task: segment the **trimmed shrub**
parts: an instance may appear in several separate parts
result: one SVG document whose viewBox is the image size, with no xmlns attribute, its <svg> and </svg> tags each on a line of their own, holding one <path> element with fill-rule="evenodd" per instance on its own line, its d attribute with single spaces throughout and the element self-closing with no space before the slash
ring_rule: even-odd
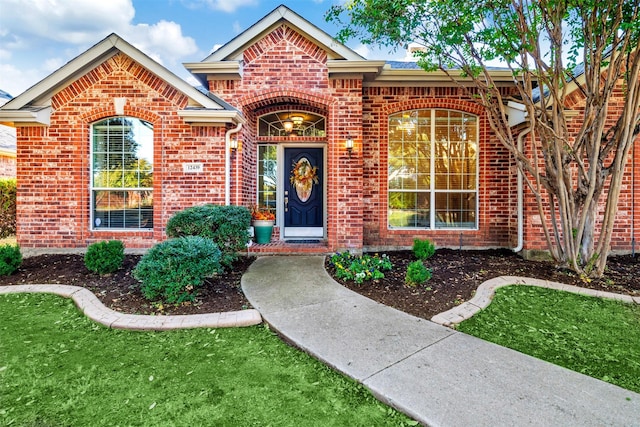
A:
<svg viewBox="0 0 640 427">
<path fill-rule="evenodd" d="M 410 287 L 415 287 L 422 284 L 431 279 L 432 275 L 431 270 L 424 265 L 422 261 L 418 260 L 413 262 L 409 264 L 407 268 L 407 272 L 405 278 L 405 284 Z"/>
<path fill-rule="evenodd" d="M 4 238 L 16 234 L 16 204 L 17 182 L 15 179 L 0 179 L 0 238 Z"/>
<path fill-rule="evenodd" d="M 95 272 L 101 275 L 112 273 L 118 270 L 122 266 L 124 259 L 124 245 L 122 241 L 116 240 L 93 243 L 89 246 L 84 258 L 85 265 L 89 271 Z"/>
<path fill-rule="evenodd" d="M 414 254 L 418 260 L 425 260 L 429 258 L 435 254 L 435 245 L 431 241 L 427 239 L 423 240 L 419 239 L 414 239 L 413 250 Z"/>
<path fill-rule="evenodd" d="M 156 301 L 160 300 L 167 303 L 180 303 L 186 301 L 193 301 L 205 278 L 214 276 L 222 271 L 220 263 L 221 252 L 217 246 L 212 240 L 198 236 L 186 236 L 165 241 L 154 246 L 143 256 L 133 271 L 133 276 L 141 282 L 141 290 L 145 298 L 151 301 Z"/>
<path fill-rule="evenodd" d="M 176 213 L 169 219 L 166 229 L 167 236 L 173 238 L 187 236 L 198 236 L 210 239 L 217 245 L 222 254 L 221 263 L 223 267 L 230 268 L 238 256 L 238 252 L 244 250 L 250 239 L 249 230 L 251 223 L 251 213 L 246 207 L 238 206 L 224 206 L 208 204 L 199 206 L 194 206 Z"/>
<path fill-rule="evenodd" d="M 20 266 L 22 262 L 22 257 L 20 249 L 18 245 L 5 244 L 7 245 L 0 245 L 0 275 L 7 276 L 13 274 Z"/>
</svg>

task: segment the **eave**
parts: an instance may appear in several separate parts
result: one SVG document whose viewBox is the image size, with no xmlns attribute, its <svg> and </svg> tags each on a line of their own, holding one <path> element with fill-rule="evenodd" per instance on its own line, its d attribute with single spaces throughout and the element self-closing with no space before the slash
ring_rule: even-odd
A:
<svg viewBox="0 0 640 427">
<path fill-rule="evenodd" d="M 386 61 L 364 60 L 327 60 L 327 67 L 329 76 L 333 78 L 346 75 L 370 75 L 369 79 L 375 79 L 379 74 L 385 65 Z"/>
<path fill-rule="evenodd" d="M 422 69 L 408 69 L 400 68 L 396 69 L 384 67 L 374 79 L 365 82 L 364 86 L 380 86 L 403 85 L 411 84 L 418 86 L 450 86 L 452 83 L 451 77 L 455 78 L 458 83 L 467 84 L 472 85 L 472 78 L 464 75 L 461 71 L 451 71 L 447 73 L 441 70 L 431 71 L 426 71 Z M 513 85 L 514 81 L 513 73 L 509 70 L 493 70 L 488 72 L 495 83 L 503 85 Z"/>
<path fill-rule="evenodd" d="M 239 111 L 220 110 L 188 109 L 177 111 L 177 114 L 186 122 L 192 125 L 207 126 L 224 126 L 229 123 L 238 124 L 245 124 L 246 121 Z"/>
<path fill-rule="evenodd" d="M 16 125 L 27 126 L 50 126 L 51 107 L 43 107 L 36 109 L 6 110 L 0 111 L 0 123 L 9 126 L 16 127 Z"/>
<path fill-rule="evenodd" d="M 183 66 L 203 83 L 208 80 L 240 80 L 242 76 L 242 73 L 239 61 L 221 61 L 217 62 L 207 62 L 183 63 Z"/>
</svg>

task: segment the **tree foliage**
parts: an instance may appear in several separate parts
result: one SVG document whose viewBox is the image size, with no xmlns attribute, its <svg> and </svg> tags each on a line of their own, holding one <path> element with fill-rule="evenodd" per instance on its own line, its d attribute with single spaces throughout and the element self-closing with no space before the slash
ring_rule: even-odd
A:
<svg viewBox="0 0 640 427">
<path fill-rule="evenodd" d="M 640 34 L 640 2 L 633 0 L 477 0 L 471 1 L 449 0 L 353 0 L 331 7 L 325 18 L 342 26 L 337 36 L 343 42 L 356 37 L 366 44 L 379 44 L 396 48 L 415 42 L 423 47 L 417 54 L 419 63 L 424 70 L 441 70 L 472 99 L 484 106 L 491 129 L 514 157 L 528 187 L 536 198 L 544 232 L 551 254 L 561 263 L 586 276 L 599 276 L 603 273 L 609 251 L 624 169 L 634 140 L 640 132 L 640 56 L 637 51 Z M 526 113 L 527 125 L 512 127 L 509 122 L 510 105 L 520 106 Z M 512 89 L 508 89 L 495 80 L 495 63 L 510 70 Z M 602 216 L 597 210 L 603 203 L 606 207 Z M 618 106 L 614 109 L 611 104 L 614 98 Z"/>
</svg>

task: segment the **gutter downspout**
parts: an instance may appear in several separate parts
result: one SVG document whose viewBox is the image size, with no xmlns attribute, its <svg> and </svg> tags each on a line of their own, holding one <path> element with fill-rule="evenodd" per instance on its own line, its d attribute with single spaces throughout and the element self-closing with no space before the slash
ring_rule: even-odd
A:
<svg viewBox="0 0 640 427">
<path fill-rule="evenodd" d="M 225 205 L 230 205 L 230 191 L 231 167 L 231 162 L 230 155 L 231 147 L 230 143 L 231 139 L 231 135 L 239 132 L 242 127 L 242 123 L 238 123 L 237 127 L 233 129 L 228 130 L 225 135 Z"/>
<path fill-rule="evenodd" d="M 518 166 L 517 185 L 517 246 L 512 249 L 515 253 L 522 251 L 524 244 L 524 215 L 523 211 L 524 207 L 523 182 L 523 174 Z M 524 137 L 532 131 L 531 125 L 530 125 L 518 135 L 517 142 L 517 148 L 519 152 L 523 152 Z"/>
</svg>

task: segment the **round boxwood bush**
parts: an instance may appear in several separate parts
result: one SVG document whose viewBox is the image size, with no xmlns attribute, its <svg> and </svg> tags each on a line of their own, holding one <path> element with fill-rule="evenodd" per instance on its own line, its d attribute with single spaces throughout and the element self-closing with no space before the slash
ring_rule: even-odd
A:
<svg viewBox="0 0 640 427">
<path fill-rule="evenodd" d="M 406 285 L 410 287 L 414 287 L 422 284 L 431 279 L 432 275 L 431 270 L 424 265 L 422 261 L 414 261 L 408 265 L 405 280 Z"/>
<path fill-rule="evenodd" d="M 414 239 L 413 250 L 414 254 L 418 260 L 425 260 L 429 258 L 435 254 L 435 245 L 431 241 L 427 239 L 423 240 L 419 239 Z"/>
<path fill-rule="evenodd" d="M 160 300 L 166 303 L 178 303 L 194 300 L 205 279 L 221 272 L 221 252 L 216 244 L 212 240 L 198 236 L 186 236 L 165 241 L 154 246 L 143 256 L 133 271 L 133 276 L 141 282 L 141 291 L 145 298 L 151 301 L 156 301 Z"/>
<path fill-rule="evenodd" d="M 167 237 L 199 236 L 211 239 L 217 244 L 222 254 L 221 264 L 226 268 L 232 268 L 234 262 L 237 258 L 237 253 L 245 249 L 250 239 L 248 230 L 251 223 L 251 213 L 246 207 L 238 206 L 226 206 L 207 204 L 187 208 L 174 214 L 169 220 L 166 227 Z"/>
<path fill-rule="evenodd" d="M 124 259 L 124 245 L 122 241 L 116 240 L 104 241 L 91 244 L 88 248 L 84 258 L 85 265 L 88 269 L 101 275 L 112 273 L 118 270 L 122 266 Z"/>
<path fill-rule="evenodd" d="M 7 276 L 13 274 L 20 266 L 22 262 L 22 257 L 20 249 L 18 245 L 13 245 L 8 244 L 4 245 L 0 245 L 0 275 L 4 275 Z"/>
</svg>

